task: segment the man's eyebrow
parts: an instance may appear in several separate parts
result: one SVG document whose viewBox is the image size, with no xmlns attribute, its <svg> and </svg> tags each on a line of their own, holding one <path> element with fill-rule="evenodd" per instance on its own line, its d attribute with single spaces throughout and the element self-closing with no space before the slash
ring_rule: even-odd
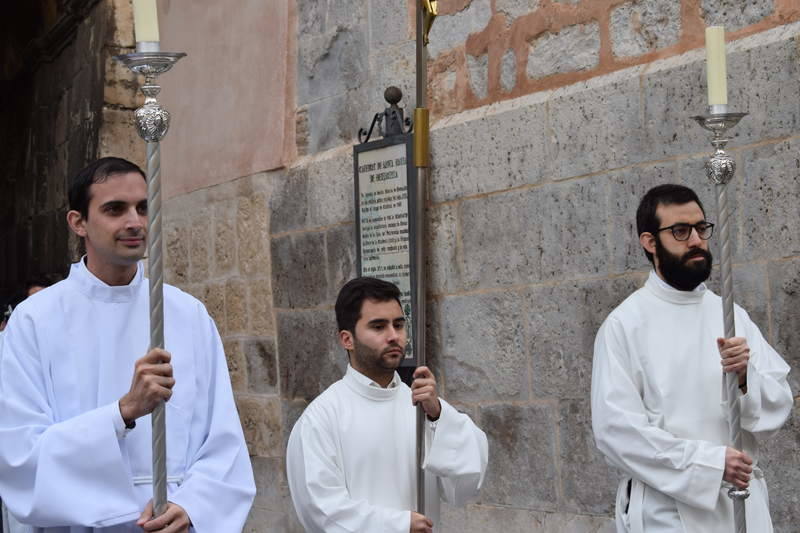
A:
<svg viewBox="0 0 800 533">
<path fill-rule="evenodd" d="M 106 208 L 118 207 L 123 206 L 126 204 L 124 201 L 116 200 L 111 200 L 101 205 L 101 208 L 105 209 Z"/>
<path fill-rule="evenodd" d="M 388 323 L 390 320 L 385 318 L 378 318 L 368 321 L 368 325 L 376 325 Z M 405 317 L 404 316 L 400 316 L 393 319 L 391 320 L 393 321 L 405 321 Z"/>
</svg>

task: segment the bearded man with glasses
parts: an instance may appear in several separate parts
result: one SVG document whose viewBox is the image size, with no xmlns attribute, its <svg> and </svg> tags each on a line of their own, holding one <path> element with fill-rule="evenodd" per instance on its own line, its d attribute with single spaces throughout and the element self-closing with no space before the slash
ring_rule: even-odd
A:
<svg viewBox="0 0 800 533">
<path fill-rule="evenodd" d="M 733 507 L 726 491 L 730 485 L 751 490 L 746 503 L 747 531 L 768 533 L 772 531 L 765 477 L 758 467 L 758 446 L 782 426 L 791 412 L 793 397 L 787 382 L 788 366 L 768 343 L 743 309 L 735 306 L 736 337 L 723 339 L 722 300 L 704 285 L 712 270 L 712 257 L 708 247 L 715 226 L 707 221 L 702 204 L 692 189 L 678 185 L 660 185 L 644 194 L 636 214 L 640 243 L 653 266 L 645 285 L 631 295 L 606 318 L 595 339 L 591 398 L 593 429 L 597 446 L 611 464 L 625 473 L 616 496 L 616 523 L 618 532 L 649 533 L 728 533 L 734 530 Z M 739 380 L 743 450 L 729 447 L 727 407 L 723 399 L 723 372 L 737 372 Z"/>
</svg>

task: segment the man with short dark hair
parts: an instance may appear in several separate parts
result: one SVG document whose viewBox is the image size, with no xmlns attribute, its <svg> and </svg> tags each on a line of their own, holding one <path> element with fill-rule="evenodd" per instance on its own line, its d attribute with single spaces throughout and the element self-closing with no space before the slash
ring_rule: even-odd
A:
<svg viewBox="0 0 800 533">
<path fill-rule="evenodd" d="M 707 246 L 715 225 L 707 221 L 702 204 L 692 189 L 678 185 L 661 185 L 650 190 L 642 199 L 636 215 L 640 242 L 654 268 L 644 286 L 631 295 L 610 314 L 601 327 L 595 340 L 592 385 L 592 420 L 596 443 L 609 462 L 627 475 L 618 488 L 616 507 L 617 532 L 643 533 L 728 533 L 734 530 L 733 507 L 723 483 L 751 490 L 746 503 L 747 531 L 767 533 L 772 531 L 765 480 L 758 464 L 758 445 L 781 427 L 791 412 L 793 398 L 787 382 L 788 366 L 767 342 L 742 308 L 735 306 L 736 337 L 724 339 L 721 299 L 704 285 L 712 269 L 712 258 Z M 729 447 L 728 411 L 722 372 L 736 372 L 739 380 L 743 451 Z"/>
<path fill-rule="evenodd" d="M 464 414 L 457 411 L 438 396 L 436 378 L 426 366 L 417 367 L 411 389 L 401 381 L 396 371 L 404 356 L 406 341 L 406 321 L 400 303 L 400 292 L 394 284 L 374 278 L 362 277 L 350 281 L 341 289 L 335 306 L 340 344 L 348 351 L 349 363 L 345 376 L 332 385 L 309 405 L 292 430 L 287 449 L 287 473 L 292 499 L 301 522 L 308 533 L 340 531 L 393 533 L 430 533 L 438 520 L 440 497 L 460 506 L 479 492 L 488 462 L 488 444 L 485 434 Z M 420 404 L 427 415 L 425 464 L 426 516 L 413 511 L 416 506 L 416 455 L 415 436 L 416 404 Z"/>
<path fill-rule="evenodd" d="M 71 230 L 85 241 L 86 256 L 72 266 L 68 278 L 31 296 L 16 308 L 8 325 L 0 359 L 0 493 L 13 514 L 40 533 L 138 532 L 234 532 L 242 529 L 255 493 L 251 464 L 234 403 L 225 357 L 215 325 L 201 302 L 171 286 L 164 284 L 165 350 L 149 348 L 149 292 L 140 261 L 146 251 L 147 193 L 145 175 L 134 163 L 107 156 L 84 168 L 70 184 L 68 220 Z M 152 517 L 151 412 L 161 400 L 167 401 L 167 509 L 160 517 Z"/>
</svg>

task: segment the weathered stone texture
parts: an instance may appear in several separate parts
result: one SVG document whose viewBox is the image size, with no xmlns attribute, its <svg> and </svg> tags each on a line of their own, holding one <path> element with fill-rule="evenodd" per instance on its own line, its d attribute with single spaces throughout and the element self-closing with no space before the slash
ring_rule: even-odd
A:
<svg viewBox="0 0 800 533">
<path fill-rule="evenodd" d="M 486 97 L 488 85 L 488 55 L 485 54 L 478 57 L 467 55 L 467 65 L 469 76 L 470 87 L 473 93 L 477 98 L 482 99 Z"/>
<path fill-rule="evenodd" d="M 281 420 L 281 403 L 277 396 L 268 397 L 245 394 L 239 394 L 236 399 L 242 426 L 249 451 L 251 456 L 272 457 L 282 457 L 284 453 Z"/>
<path fill-rule="evenodd" d="M 325 256 L 324 233 L 299 233 L 272 240 L 272 283 L 275 306 L 281 308 L 311 307 L 324 304 L 328 301 L 327 278 L 325 269 L 320 267 Z"/>
<path fill-rule="evenodd" d="M 532 12 L 538 8 L 540 4 L 540 0 L 497 0 L 495 7 L 498 12 L 504 13 L 509 21 Z"/>
<path fill-rule="evenodd" d="M 248 384 L 247 363 L 242 347 L 242 342 L 238 339 L 223 340 L 223 347 L 226 357 L 232 387 L 235 392 L 246 392 Z"/>
<path fill-rule="evenodd" d="M 790 376 L 790 385 L 796 395 L 800 389 L 800 260 L 796 258 L 790 261 L 773 263 L 769 265 L 768 275 L 770 284 L 769 291 L 771 298 L 771 321 L 767 334 L 766 327 L 762 326 L 762 330 L 775 348 L 785 359 L 792 369 Z"/>
<path fill-rule="evenodd" d="M 348 224 L 331 228 L 325 236 L 327 255 L 328 302 L 334 302 L 341 287 L 349 280 L 356 276 L 356 253 L 355 230 L 354 225 Z"/>
<path fill-rule="evenodd" d="M 489 437 L 490 454 L 489 465 L 481 496 L 481 502 L 520 508 L 540 510 L 554 510 L 557 504 L 556 439 L 556 425 L 552 408 L 548 406 L 533 405 L 523 406 L 502 404 L 483 407 L 480 411 L 480 424 Z"/>
<path fill-rule="evenodd" d="M 773 12 L 775 4 L 774 0 L 702 0 L 700 6 L 701 15 L 706 25 L 722 25 L 726 27 L 726 31 L 733 31 L 758 22 L 762 20 Z"/>
<path fill-rule="evenodd" d="M 335 26 L 321 34 L 308 34 L 300 38 L 298 44 L 298 73 L 297 96 L 298 104 L 304 105 L 323 98 L 339 95 L 350 89 L 358 87 L 367 81 L 367 62 L 366 55 L 360 52 L 366 47 L 366 34 L 363 28 Z"/>
<path fill-rule="evenodd" d="M 469 35 L 485 28 L 492 15 L 490 0 L 471 0 L 466 8 L 453 14 L 438 17 L 430 32 L 430 42 L 428 49 L 430 56 L 434 58 L 443 52 L 463 43 Z"/>
<path fill-rule="evenodd" d="M 610 27 L 613 53 L 618 57 L 627 57 L 639 55 L 676 44 L 680 38 L 681 28 L 681 6 L 680 2 L 653 0 L 636 0 L 632 2 L 620 5 L 612 10 Z"/>
<path fill-rule="evenodd" d="M 464 123 L 460 123 L 432 130 L 431 138 L 433 169 L 431 183 L 431 198 L 435 203 L 471 195 L 508 189 L 522 185 L 539 183 L 546 169 L 542 163 L 547 159 L 546 108 L 544 102 Z"/>
<path fill-rule="evenodd" d="M 275 393 L 277 384 L 277 366 L 275 344 L 273 339 L 265 339 L 253 338 L 242 341 L 242 351 L 247 364 L 247 373 L 249 386 L 249 390 L 256 393 L 266 394 Z"/>
<path fill-rule="evenodd" d="M 262 194 L 250 194 L 238 199 L 236 218 L 236 229 L 238 245 L 238 269 L 244 275 L 253 275 L 263 272 L 269 272 L 269 215 L 268 202 L 266 196 Z"/>
<path fill-rule="evenodd" d="M 232 273 L 237 264 L 236 249 L 236 216 L 235 207 L 231 201 L 225 201 L 215 204 L 213 212 L 213 234 L 212 265 L 211 274 L 218 277 L 227 275 Z"/>
<path fill-rule="evenodd" d="M 456 210 L 453 206 L 446 204 L 429 210 L 428 231 L 431 240 L 427 253 L 429 278 L 428 283 L 428 290 L 433 293 L 452 292 L 460 286 L 460 263 L 458 259 L 458 226 Z"/>
<path fill-rule="evenodd" d="M 584 25 L 578 25 L 565 28 L 557 33 L 548 33 L 531 41 L 527 64 L 527 77 L 534 79 L 541 78 L 554 74 L 591 69 L 598 65 L 600 43 L 599 26 L 596 22 Z"/>
<path fill-rule="evenodd" d="M 511 91 L 517 83 L 516 74 L 516 56 L 513 50 L 507 50 L 504 54 L 502 59 L 501 66 L 500 82 L 502 87 L 505 91 Z"/>
<path fill-rule="evenodd" d="M 448 399 L 464 403 L 477 403 L 485 401 L 528 400 L 528 381 L 527 362 L 531 344 L 525 339 L 525 324 L 528 319 L 525 310 L 525 299 L 516 292 L 509 292 L 445 298 L 441 305 L 441 328 L 443 357 L 440 364 L 447 384 Z"/>
<path fill-rule="evenodd" d="M 766 443 L 759 463 L 764 470 L 769 489 L 771 515 L 776 533 L 791 533 L 797 530 L 797 510 L 800 506 L 800 498 L 796 489 L 800 484 L 800 455 L 796 452 L 800 442 L 800 402 L 796 401 L 794 409 L 786 425 L 771 439 Z M 797 392 L 796 383 L 793 390 Z"/>
</svg>

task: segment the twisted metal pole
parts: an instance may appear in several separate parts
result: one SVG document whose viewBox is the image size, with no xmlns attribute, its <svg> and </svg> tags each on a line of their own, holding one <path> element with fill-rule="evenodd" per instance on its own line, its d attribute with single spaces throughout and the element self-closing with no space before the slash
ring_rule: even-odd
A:
<svg viewBox="0 0 800 533">
<path fill-rule="evenodd" d="M 146 142 L 147 154 L 148 194 L 148 263 L 151 339 L 150 348 L 164 349 L 163 265 L 161 194 L 161 177 L 160 142 Z M 166 428 L 165 405 L 162 400 L 151 413 L 152 433 L 153 494 L 153 506 L 154 516 L 160 516 L 167 509 L 166 438 Z"/>
<path fill-rule="evenodd" d="M 145 75 L 145 82 L 141 89 L 145 97 L 145 104 L 135 111 L 137 131 L 146 143 L 148 202 L 148 226 L 147 233 L 149 290 L 150 348 L 164 349 L 163 261 L 161 173 L 160 142 L 169 130 L 170 114 L 158 104 L 156 98 L 161 88 L 156 82 L 156 77 L 170 69 L 185 53 L 160 52 L 159 42 L 137 42 L 137 52 L 114 57 L 133 71 Z M 151 413 L 152 432 L 153 512 L 154 517 L 161 516 L 167 508 L 166 433 L 165 404 L 162 400 Z"/>
<path fill-rule="evenodd" d="M 735 337 L 734 298 L 730 228 L 732 217 L 728 200 L 728 184 L 733 178 L 735 171 L 735 161 L 723 151 L 728 141 L 724 136 L 727 131 L 738 123 L 745 113 L 727 113 L 727 105 L 710 105 L 709 114 L 692 117 L 703 127 L 713 132 L 714 136 L 711 142 L 715 149 L 715 154 L 704 164 L 708 179 L 715 185 L 717 214 L 719 229 L 721 253 L 720 257 L 721 291 L 724 338 Z M 729 413 L 729 437 L 731 446 L 737 450 L 742 451 L 741 412 L 739 402 L 740 393 L 737 373 L 726 373 L 724 377 L 725 390 Z M 733 500 L 735 533 L 746 533 L 746 523 L 745 500 L 749 495 L 749 490 L 732 487 L 728 490 L 728 496 Z"/>
</svg>

